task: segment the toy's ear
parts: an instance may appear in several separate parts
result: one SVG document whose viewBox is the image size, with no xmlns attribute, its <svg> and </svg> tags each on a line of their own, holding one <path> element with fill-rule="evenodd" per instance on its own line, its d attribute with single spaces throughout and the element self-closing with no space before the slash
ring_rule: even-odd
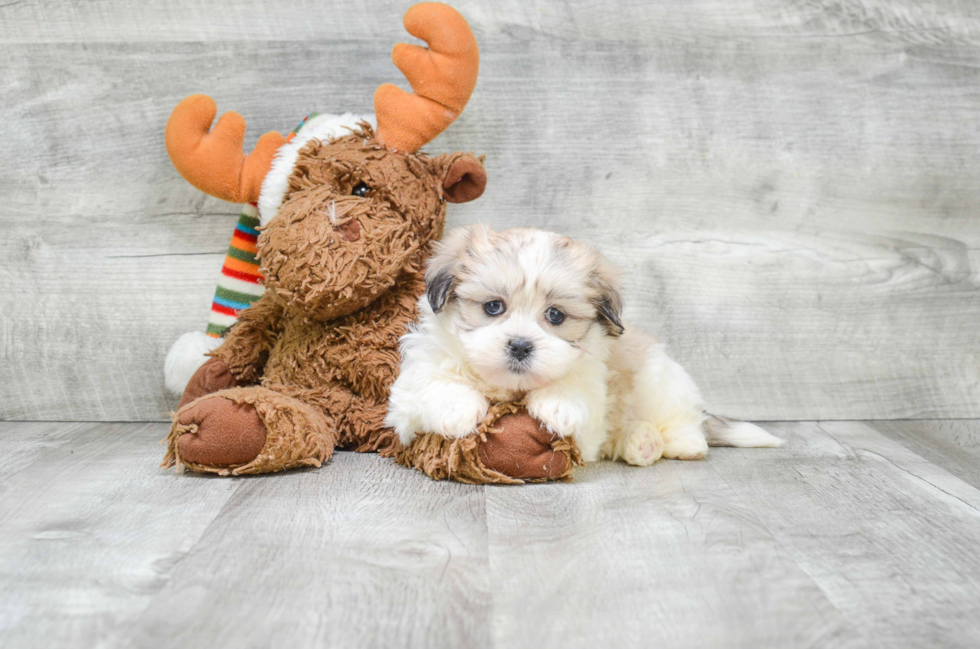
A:
<svg viewBox="0 0 980 649">
<path fill-rule="evenodd" d="M 441 180 L 443 196 L 447 201 L 455 203 L 462 203 L 474 200 L 482 195 L 486 187 L 487 177 L 483 162 L 484 156 L 476 156 L 470 153 L 453 153 L 440 155 L 429 160 L 429 165 L 437 179 Z"/>
</svg>

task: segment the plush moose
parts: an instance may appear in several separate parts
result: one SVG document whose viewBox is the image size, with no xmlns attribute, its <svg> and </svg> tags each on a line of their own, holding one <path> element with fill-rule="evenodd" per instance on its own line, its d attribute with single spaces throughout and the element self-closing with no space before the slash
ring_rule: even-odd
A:
<svg viewBox="0 0 980 649">
<path fill-rule="evenodd" d="M 386 83 L 375 92 L 376 130 L 367 120 L 341 128 L 345 119 L 313 115 L 287 140 L 278 133 L 266 133 L 247 157 L 242 150 L 245 123 L 237 113 L 226 113 L 208 133 L 217 110 L 213 101 L 204 95 L 189 96 L 174 109 L 166 128 L 167 149 L 176 168 L 193 186 L 221 199 L 257 205 L 256 251 L 265 292 L 252 305 L 230 315 L 232 325 L 187 383 L 169 435 L 163 465 L 228 475 L 263 473 L 324 463 L 336 448 L 381 452 L 438 479 L 506 483 L 567 477 L 579 456 L 568 440 L 555 440 L 517 404 L 496 404 L 474 434 L 456 441 L 425 434 L 406 449 L 383 423 L 389 390 L 399 370 L 398 340 L 416 318 L 418 300 L 425 292 L 423 268 L 430 243 L 442 235 L 447 202 L 468 202 L 482 195 L 487 180 L 482 159 L 466 152 L 429 156 L 419 150 L 461 113 L 475 86 L 479 62 L 476 40 L 462 15 L 446 5 L 425 2 L 409 9 L 404 18 L 405 29 L 430 47 L 397 44 L 391 58 L 410 82 L 413 94 Z M 233 279 L 243 272 L 234 263 L 250 261 L 230 255 L 225 274 Z M 229 303 L 216 298 L 216 308 Z"/>
</svg>

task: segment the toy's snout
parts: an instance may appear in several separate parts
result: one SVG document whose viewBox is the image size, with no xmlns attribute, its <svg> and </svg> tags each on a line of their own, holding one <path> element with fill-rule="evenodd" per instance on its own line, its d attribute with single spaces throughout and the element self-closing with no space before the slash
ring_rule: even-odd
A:
<svg viewBox="0 0 980 649">
<path fill-rule="evenodd" d="M 343 241 L 348 242 L 357 242 L 360 238 L 361 234 L 360 223 L 353 219 L 342 224 L 334 226 L 334 229 L 339 232 Z"/>
<path fill-rule="evenodd" d="M 348 195 L 325 184 L 293 193 L 280 209 L 278 216 L 265 227 L 259 241 L 259 252 L 266 290 L 275 292 L 290 311 L 316 321 L 325 321 L 344 316 L 365 307 L 390 288 L 420 251 L 420 240 L 409 219 L 386 202 Z"/>
</svg>

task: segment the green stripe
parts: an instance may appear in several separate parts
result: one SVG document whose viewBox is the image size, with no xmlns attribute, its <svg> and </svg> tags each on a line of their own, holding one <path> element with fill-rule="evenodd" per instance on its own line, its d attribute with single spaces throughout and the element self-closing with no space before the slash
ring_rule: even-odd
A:
<svg viewBox="0 0 980 649">
<path fill-rule="evenodd" d="M 228 329 L 228 327 L 222 325 L 208 324 L 206 331 L 206 333 L 212 335 L 223 336 Z"/>
<path fill-rule="evenodd" d="M 251 304 L 259 300 L 261 296 L 247 294 L 229 290 L 221 286 L 216 287 L 215 295 L 223 299 L 241 303 Z"/>
<path fill-rule="evenodd" d="M 258 262 L 255 254 L 232 246 L 229 246 L 227 255 L 238 260 L 248 263 L 258 265 Z"/>
<path fill-rule="evenodd" d="M 240 216 L 238 223 L 247 227 L 254 229 L 258 228 L 260 224 L 259 218 L 247 215 L 243 213 Z"/>
</svg>

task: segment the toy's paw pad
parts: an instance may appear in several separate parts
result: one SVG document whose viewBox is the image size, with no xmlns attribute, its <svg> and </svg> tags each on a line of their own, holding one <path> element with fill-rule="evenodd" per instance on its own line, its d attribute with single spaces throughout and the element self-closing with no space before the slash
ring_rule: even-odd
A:
<svg viewBox="0 0 980 649">
<path fill-rule="evenodd" d="M 695 429 L 686 433 L 669 438 L 664 434 L 665 442 L 663 450 L 663 457 L 670 459 L 685 460 L 696 460 L 704 458 L 708 451 L 708 444 L 703 434 L 699 429 Z"/>
<path fill-rule="evenodd" d="M 213 395 L 177 412 L 177 422 L 183 426 L 191 426 L 193 431 L 181 434 L 176 443 L 181 460 L 196 464 L 219 467 L 243 465 L 253 460 L 261 451 L 265 444 L 267 428 L 254 407 L 248 404 L 238 404 L 219 395 Z"/>
<path fill-rule="evenodd" d="M 179 403 L 178 409 L 205 395 L 210 394 L 231 387 L 236 387 L 238 383 L 237 379 L 233 376 L 226 362 L 218 358 L 211 357 L 193 375 L 185 388 Z"/>
<path fill-rule="evenodd" d="M 650 466 L 662 457 L 664 447 L 664 443 L 660 434 L 651 423 L 637 421 L 632 424 L 623 442 L 621 455 L 627 463 L 637 466 Z"/>
<path fill-rule="evenodd" d="M 554 450 L 551 445 L 554 437 L 545 427 L 527 413 L 523 412 L 504 415 L 496 422 L 494 428 L 500 432 L 488 433 L 486 442 L 481 442 L 479 449 L 480 457 L 486 467 L 516 479 L 551 479 L 563 476 L 569 468 L 570 460 L 566 453 Z"/>
</svg>

